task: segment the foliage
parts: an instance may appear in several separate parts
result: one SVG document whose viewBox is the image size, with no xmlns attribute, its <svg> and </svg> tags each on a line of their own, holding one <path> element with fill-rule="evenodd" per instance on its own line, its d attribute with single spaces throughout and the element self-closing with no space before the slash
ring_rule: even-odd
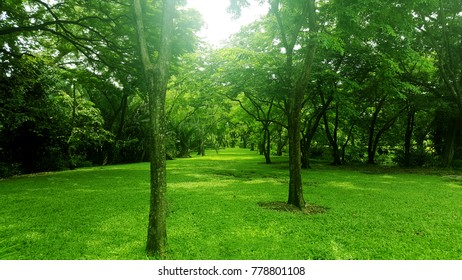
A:
<svg viewBox="0 0 462 280">
<path fill-rule="evenodd" d="M 64 131 L 58 116 L 54 116 L 51 110 L 52 105 L 48 97 L 49 92 L 57 90 L 53 81 L 55 77 L 52 69 L 46 66 L 43 61 L 33 59 L 28 56 L 24 59 L 13 59 L 2 62 L 2 85 L 0 109 L 1 120 L 0 133 L 1 149 L 3 166 L 9 165 L 21 172 L 30 172 L 45 171 L 63 167 L 62 153 L 63 143 L 58 136 Z"/>
<path fill-rule="evenodd" d="M 67 168 L 69 159 L 68 149 L 79 150 L 82 155 L 90 149 L 110 140 L 111 135 L 103 129 L 103 121 L 98 110 L 94 108 L 94 104 L 85 99 L 73 100 L 65 90 L 69 89 L 62 81 L 61 71 L 48 64 L 46 60 L 24 56 L 20 58 L 12 58 L 2 63 L 2 67 L 5 71 L 1 82 L 3 86 L 1 94 L 0 113 L 2 120 L 0 131 L 2 162 L 3 175 L 12 175 L 16 173 L 25 173 L 55 170 Z M 6 171 L 10 165 L 11 171 Z"/>
<path fill-rule="evenodd" d="M 94 151 L 102 148 L 103 144 L 112 141 L 113 135 L 108 131 L 104 129 L 104 121 L 99 110 L 93 106 L 95 104 L 81 96 L 76 96 L 72 97 L 65 92 L 61 92 L 52 98 L 55 107 L 62 108 L 62 117 L 61 121 L 67 123 L 71 129 L 70 134 L 68 134 L 67 143 L 70 149 L 74 151 L 78 151 L 82 154 L 83 151 L 88 152 Z"/>
<path fill-rule="evenodd" d="M 314 60 L 312 79 L 306 83 L 301 118 L 303 136 L 308 155 L 310 146 L 327 146 L 345 161 L 367 152 L 371 163 L 379 146 L 391 146 L 396 150 L 418 150 L 424 141 L 430 141 L 445 166 L 459 157 L 460 132 L 454 124 L 446 128 L 445 123 L 460 123 L 460 5 L 438 1 L 414 1 L 403 3 L 363 0 L 359 1 L 315 1 L 318 28 L 313 28 L 305 1 L 264 1 L 272 7 L 268 15 L 246 26 L 231 38 L 227 47 L 218 50 L 196 49 L 200 40 L 194 34 L 203 23 L 197 11 L 179 7 L 175 12 L 175 31 L 172 40 L 172 75 L 167 102 L 169 132 L 167 140 L 170 156 L 188 156 L 191 151 L 234 144 L 239 134 L 243 143 L 259 145 L 264 137 L 268 149 L 284 146 L 284 137 L 279 137 L 281 126 L 287 126 L 287 89 L 293 87 L 303 71 L 303 62 L 312 42 L 317 46 L 317 55 Z M 20 2 L 8 1 L 2 3 L 4 10 L 0 27 L 1 48 L 0 55 L 6 73 L 20 66 L 16 61 L 31 59 L 30 55 L 46 58 L 48 66 L 65 68 L 68 72 L 54 75 L 53 81 L 40 80 L 59 91 L 72 95 L 72 83 L 76 84 L 81 106 L 94 109 L 76 111 L 86 115 L 88 125 L 73 130 L 69 143 L 77 150 L 84 150 L 92 162 L 115 163 L 148 160 L 148 108 L 135 46 L 136 33 L 131 23 L 130 2 L 102 3 L 95 1 L 46 2 L 33 0 Z M 156 60 L 160 45 L 160 3 L 154 5 L 146 4 L 145 20 L 149 52 Z M 249 1 L 230 1 L 230 9 L 237 17 L 248 5 Z M 57 93 L 48 102 L 69 106 Z M 65 151 L 60 161 L 54 160 L 61 169 L 67 163 Z M 1 168 L 17 173 L 18 167 L 7 164 Z M 102 126 L 104 130 L 91 130 L 88 126 L 92 121 L 94 126 Z M 223 96 L 233 99 L 235 103 L 221 102 Z M 446 112 L 445 118 L 437 117 L 438 112 Z M 24 86 L 29 74 L 24 73 Z M 241 110 L 252 118 L 236 112 Z M 19 108 L 21 103 L 9 103 Z M 64 129 L 57 124 L 56 131 Z M 186 4 L 180 0 L 178 7 Z"/>
<path fill-rule="evenodd" d="M 81 108 L 77 108 L 77 118 L 86 118 L 86 127 L 80 126 L 71 129 L 71 136 L 67 139 L 73 150 L 83 150 L 83 155 L 72 155 L 72 157 L 88 160 L 99 164 L 138 161 L 147 159 L 148 137 L 144 130 L 149 127 L 145 122 L 147 114 L 147 96 L 140 96 L 143 89 L 135 43 L 136 34 L 132 24 L 131 3 L 126 1 L 102 3 L 98 1 L 55 1 L 51 2 L 33 0 L 29 1 L 12 1 L 2 2 L 2 10 L 0 26 L 0 58 L 9 69 L 16 67 L 12 60 L 34 56 L 45 58 L 49 66 L 64 69 L 51 85 L 55 83 L 58 90 L 66 91 L 68 96 L 72 96 L 72 85 L 76 86 Z M 178 9 L 175 13 L 175 31 L 172 44 L 173 48 L 172 52 L 173 62 L 178 64 L 178 59 L 182 54 L 193 51 L 199 42 L 195 32 L 203 25 L 198 12 L 190 9 Z M 148 5 L 146 28 L 149 32 L 149 43 L 150 51 L 155 54 L 159 47 L 159 5 Z M 70 101 L 57 97 L 52 102 L 61 103 L 57 106 L 68 106 Z M 68 151 L 61 156 L 62 165 L 67 165 Z M 90 126 L 103 126 L 103 130 L 96 129 L 90 130 Z M 179 1 L 178 5 L 185 5 L 184 1 Z M 112 143 L 109 138 L 115 138 Z M 67 88 L 63 90 L 63 83 Z M 140 104 L 139 97 L 143 100 Z"/>
<path fill-rule="evenodd" d="M 400 150 L 396 151 L 395 150 L 395 155 L 393 159 L 393 161 L 397 163 L 399 166 L 410 167 L 421 167 L 425 166 L 426 167 L 434 165 L 434 162 L 432 154 L 426 151 L 412 151 L 410 157 L 410 162 L 406 163 L 405 159 L 404 152 Z"/>
<path fill-rule="evenodd" d="M 168 145 L 169 151 L 169 155 L 176 157 L 189 157 L 191 152 L 195 151 L 200 154 L 204 153 L 206 148 L 216 148 L 227 145 L 227 132 L 229 103 L 216 94 L 217 90 L 213 85 L 215 81 L 210 69 L 207 65 L 208 61 L 205 57 L 208 54 L 202 50 L 194 54 L 184 55 L 178 64 L 177 69 L 178 73 L 172 76 L 167 94 L 166 107 L 167 122 L 169 138 Z"/>
</svg>

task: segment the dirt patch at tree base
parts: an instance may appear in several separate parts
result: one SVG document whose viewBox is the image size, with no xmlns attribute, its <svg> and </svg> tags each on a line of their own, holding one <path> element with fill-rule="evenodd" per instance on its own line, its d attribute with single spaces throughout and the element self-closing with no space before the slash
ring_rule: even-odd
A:
<svg viewBox="0 0 462 280">
<path fill-rule="evenodd" d="M 264 208 L 278 211 L 287 212 L 306 214 L 308 215 L 325 213 L 328 209 L 328 208 L 321 206 L 309 204 L 306 204 L 304 208 L 301 209 L 293 205 L 289 204 L 285 202 L 275 201 L 277 202 L 259 202 L 258 205 Z"/>
</svg>

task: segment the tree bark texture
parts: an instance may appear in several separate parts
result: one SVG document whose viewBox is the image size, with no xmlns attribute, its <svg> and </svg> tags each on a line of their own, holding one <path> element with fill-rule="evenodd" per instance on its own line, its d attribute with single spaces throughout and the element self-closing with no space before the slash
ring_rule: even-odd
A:
<svg viewBox="0 0 462 280">
<path fill-rule="evenodd" d="M 302 74 L 298 80 L 294 89 L 290 94 L 288 100 L 289 107 L 288 110 L 288 123 L 289 146 L 289 164 L 290 174 L 288 203 L 300 208 L 305 207 L 305 202 L 303 194 L 301 172 L 301 147 L 300 143 L 301 139 L 301 114 L 303 101 L 311 76 L 312 67 L 316 51 L 316 45 L 313 41 L 308 47 L 305 57 Z"/>
<path fill-rule="evenodd" d="M 289 187 L 288 204 L 291 204 L 299 208 L 305 207 L 305 202 L 303 194 L 301 172 L 301 165 L 300 134 L 301 125 L 300 122 L 300 113 L 292 112 L 288 128 L 289 140 L 289 177 L 290 175 L 289 183 Z"/>
<path fill-rule="evenodd" d="M 167 188 L 166 177 L 166 160 L 165 137 L 166 126 L 165 117 L 165 99 L 169 74 L 169 64 L 171 53 L 171 36 L 173 28 L 173 16 L 175 9 L 175 0 L 164 0 L 162 14 L 163 16 L 161 34 L 161 44 L 158 53 L 158 60 L 154 63 L 152 62 L 149 54 L 144 27 L 141 0 L 134 0 L 135 20 L 135 25 L 138 36 L 140 56 L 145 77 L 145 89 L 148 93 L 148 97 L 150 116 L 150 139 L 151 141 L 149 150 L 151 163 L 150 168 L 151 181 L 150 184 L 150 203 L 148 228 L 146 250 L 148 256 L 152 256 L 163 257 L 166 253 L 167 236 L 166 225 L 167 198 L 166 197 Z"/>
</svg>

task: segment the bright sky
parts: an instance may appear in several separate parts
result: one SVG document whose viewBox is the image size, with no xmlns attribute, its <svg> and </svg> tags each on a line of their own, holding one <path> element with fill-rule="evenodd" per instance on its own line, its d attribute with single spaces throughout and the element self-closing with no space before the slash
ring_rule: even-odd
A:
<svg viewBox="0 0 462 280">
<path fill-rule="evenodd" d="M 221 41 L 228 39 L 230 35 L 239 31 L 240 27 L 250 23 L 267 13 L 269 7 L 265 6 L 260 6 L 254 1 L 250 0 L 251 6 L 246 8 L 243 8 L 242 13 L 240 18 L 236 20 L 232 19 L 232 15 L 227 13 L 226 9 L 229 5 L 229 0 L 188 0 L 188 7 L 194 8 L 200 12 L 205 22 L 205 26 L 198 35 L 202 37 L 207 42 L 217 47 Z"/>
</svg>

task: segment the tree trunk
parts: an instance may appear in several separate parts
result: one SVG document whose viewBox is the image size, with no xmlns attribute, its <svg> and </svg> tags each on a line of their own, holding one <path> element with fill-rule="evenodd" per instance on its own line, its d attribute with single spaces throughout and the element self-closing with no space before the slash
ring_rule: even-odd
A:
<svg viewBox="0 0 462 280">
<path fill-rule="evenodd" d="M 113 118 L 108 126 L 108 130 L 113 131 L 113 127 L 116 120 L 118 118 L 120 119 L 117 130 L 115 134 L 114 141 L 110 143 L 105 143 L 103 147 L 103 151 L 104 155 L 103 165 L 108 164 L 112 164 L 117 163 L 121 161 L 125 161 L 127 159 L 121 159 L 120 150 L 121 149 L 117 149 L 117 143 L 122 137 L 123 130 L 125 125 L 126 113 L 128 106 L 128 97 L 132 91 L 130 86 L 124 86 L 124 92 L 120 104 L 118 108 L 114 113 L 114 117 Z"/>
<path fill-rule="evenodd" d="M 258 143 L 258 149 L 259 155 L 264 155 L 264 144 L 263 139 L 262 141 Z"/>
<path fill-rule="evenodd" d="M 242 148 L 246 149 L 247 147 L 247 136 L 242 136 L 241 138 Z"/>
<path fill-rule="evenodd" d="M 443 153 L 443 165 L 446 167 L 450 167 L 451 164 L 454 156 L 455 151 L 455 147 L 456 133 L 457 129 L 452 125 L 453 126 L 449 125 L 447 134 L 445 138 Z"/>
<path fill-rule="evenodd" d="M 304 169 L 311 169 L 310 160 L 310 146 L 304 145 L 308 142 L 306 140 L 302 140 L 301 151 L 301 168 Z"/>
<path fill-rule="evenodd" d="M 351 137 L 352 139 L 353 134 L 352 134 L 354 126 L 355 126 L 354 121 L 350 128 L 347 138 L 343 144 L 341 150 L 342 163 L 346 162 L 345 155 L 346 151 L 346 147 L 347 147 L 350 140 Z"/>
<path fill-rule="evenodd" d="M 305 121 L 305 128 L 302 139 L 302 169 L 306 169 L 310 168 L 309 158 L 311 149 L 311 143 L 313 138 L 320 123 L 322 117 L 325 111 L 332 100 L 332 98 L 329 98 L 326 105 L 316 111 L 314 115 L 309 119 L 307 123 Z"/>
<path fill-rule="evenodd" d="M 149 217 L 146 250 L 148 256 L 156 256 L 161 257 L 165 256 L 166 252 L 167 231 L 166 230 L 166 214 L 167 208 L 166 193 L 167 189 L 166 178 L 166 161 L 165 138 L 166 125 L 165 118 L 165 98 L 169 74 L 169 67 L 171 43 L 171 35 L 173 27 L 173 16 L 175 8 L 175 0 L 165 0 L 163 3 L 163 15 L 161 35 L 161 44 L 156 64 L 152 63 L 149 54 L 144 27 L 141 0 L 134 0 L 135 22 L 139 43 L 140 56 L 145 77 L 145 89 L 148 94 L 151 127 L 150 136 L 151 143 L 149 149 L 151 166 L 151 187 Z"/>
<path fill-rule="evenodd" d="M 205 141 L 201 136 L 201 139 L 199 139 L 199 144 L 197 148 L 197 155 L 204 156 L 205 156 Z"/>
<path fill-rule="evenodd" d="M 379 102 L 376 106 L 372 118 L 369 129 L 368 150 L 367 148 L 368 158 L 367 164 L 375 164 L 375 156 L 377 147 L 378 146 L 374 145 L 377 141 L 375 141 L 375 128 L 380 111 L 381 111 L 386 98 L 384 96 Z"/>
<path fill-rule="evenodd" d="M 336 165 L 341 165 L 342 163 L 340 156 L 338 141 L 338 137 L 339 119 L 339 106 L 337 102 L 336 107 L 336 115 L 334 124 L 333 141 L 333 164 Z"/>
<path fill-rule="evenodd" d="M 414 126 L 415 110 L 410 106 L 409 105 L 408 110 L 407 123 L 406 128 L 404 146 L 404 166 L 406 167 L 410 167 L 411 165 L 411 145 L 412 137 Z"/>
<path fill-rule="evenodd" d="M 291 204 L 299 208 L 305 207 L 305 202 L 303 194 L 301 172 L 301 161 L 300 138 L 300 110 L 296 110 L 298 106 L 295 103 L 295 110 L 290 114 L 289 121 L 288 131 L 289 137 L 289 173 L 290 177 L 289 184 L 289 189 L 288 204 Z"/>
<path fill-rule="evenodd" d="M 69 169 L 73 171 L 76 167 L 76 165 L 74 161 L 74 156 L 73 152 L 74 148 L 70 143 L 71 137 L 72 137 L 74 132 L 73 131 L 76 124 L 76 112 L 78 104 L 76 96 L 76 85 L 74 81 L 73 84 L 73 99 L 72 106 L 71 127 L 71 132 L 67 142 L 68 146 L 68 150 L 67 150 L 69 158 Z"/>
<path fill-rule="evenodd" d="M 369 138 L 368 155 L 368 164 L 375 164 L 375 160 L 374 160 L 380 140 L 386 131 L 390 129 L 401 114 L 406 110 L 407 106 L 405 106 L 401 109 L 392 117 L 388 119 L 379 131 L 375 135 L 374 132 L 377 121 L 378 115 L 381 110 L 383 106 L 384 99 L 383 98 L 373 115 L 373 120 L 371 126 Z"/>
<path fill-rule="evenodd" d="M 288 139 L 284 136 L 283 135 L 283 128 L 281 125 L 278 130 L 278 135 L 277 148 L 276 155 L 278 156 L 282 156 L 283 154 L 283 150 L 286 145 Z"/>
<path fill-rule="evenodd" d="M 301 138 L 301 114 L 304 95 L 307 87 L 310 82 L 312 67 L 316 51 L 316 45 L 314 40 L 308 47 L 305 57 L 302 75 L 300 76 L 294 89 L 289 95 L 288 100 L 288 124 L 289 146 L 289 172 L 290 176 L 289 183 L 289 189 L 288 204 L 291 204 L 299 208 L 303 208 L 305 204 L 303 193 L 301 173 L 301 148 L 300 144 Z M 314 2 L 311 8 L 314 9 Z"/>
<path fill-rule="evenodd" d="M 264 127 L 264 133 L 263 146 L 263 150 L 266 164 L 271 164 L 271 154 L 270 156 L 271 148 L 271 140 L 269 128 L 269 124 L 265 124 Z"/>
<path fill-rule="evenodd" d="M 302 135 L 301 144 L 301 168 L 303 169 L 307 169 L 311 168 L 310 163 L 310 159 L 309 161 L 311 150 L 311 142 L 313 138 L 313 135 L 309 132 L 305 133 Z"/>
<path fill-rule="evenodd" d="M 311 152 L 311 143 L 315 133 L 319 125 L 321 117 L 322 114 L 317 114 L 317 116 L 314 120 L 314 124 L 312 124 L 313 119 L 310 120 L 306 126 L 307 126 L 304 133 L 302 133 L 303 136 L 301 142 L 301 151 L 302 169 L 306 169 L 311 168 L 309 159 Z"/>
<path fill-rule="evenodd" d="M 337 139 L 338 124 L 339 118 L 339 106 L 337 102 L 335 109 L 336 107 L 336 115 L 334 124 L 334 128 L 333 135 L 331 132 L 327 116 L 327 110 L 324 110 L 323 115 L 324 124 L 325 128 L 326 136 L 331 146 L 332 150 L 333 161 L 332 165 L 341 165 L 342 163 L 340 156 L 339 147 Z"/>
<path fill-rule="evenodd" d="M 309 33 L 310 37 L 306 46 L 306 51 L 303 58 L 303 61 L 298 77 L 293 70 L 293 53 L 302 25 L 296 27 L 291 34 L 287 33 L 288 29 L 284 26 L 283 20 L 279 11 L 280 6 L 278 1 L 272 1 L 271 9 L 275 16 L 278 24 L 282 42 L 285 48 L 286 61 L 285 62 L 285 80 L 288 81 L 286 95 L 285 109 L 288 120 L 289 152 L 289 188 L 288 203 L 300 208 L 305 207 L 305 201 L 303 195 L 301 172 L 301 150 L 300 146 L 301 122 L 301 112 L 303 105 L 303 101 L 307 88 L 311 81 L 312 75 L 312 68 L 316 52 L 316 39 L 312 37 L 317 35 L 318 29 L 316 15 L 316 0 L 305 1 L 306 5 L 302 15 L 308 19 Z"/>
</svg>

